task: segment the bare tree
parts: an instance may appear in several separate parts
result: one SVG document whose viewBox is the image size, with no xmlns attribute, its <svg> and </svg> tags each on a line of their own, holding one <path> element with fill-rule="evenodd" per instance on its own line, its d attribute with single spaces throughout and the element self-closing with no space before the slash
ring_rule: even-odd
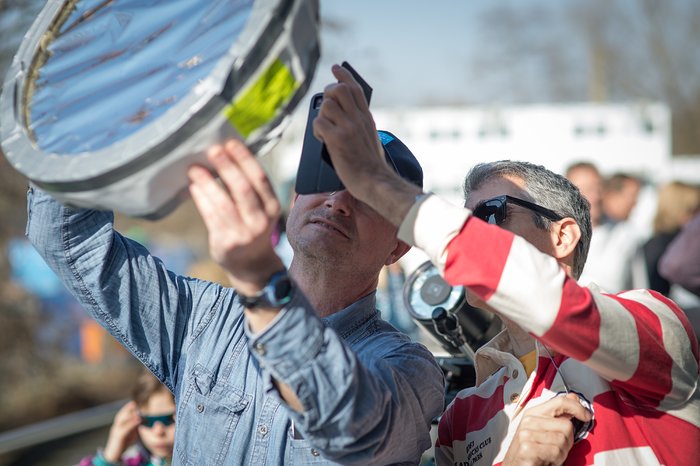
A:
<svg viewBox="0 0 700 466">
<path fill-rule="evenodd" d="M 554 6 L 535 3 L 528 7 L 512 4 L 494 6 L 485 13 L 482 29 L 483 43 L 476 64 L 500 90 L 501 100 L 513 102 L 595 100 L 593 101 L 648 99 L 665 101 L 671 108 L 673 116 L 673 154 L 700 153 L 700 46 L 700 3 L 692 0 L 571 0 Z"/>
</svg>

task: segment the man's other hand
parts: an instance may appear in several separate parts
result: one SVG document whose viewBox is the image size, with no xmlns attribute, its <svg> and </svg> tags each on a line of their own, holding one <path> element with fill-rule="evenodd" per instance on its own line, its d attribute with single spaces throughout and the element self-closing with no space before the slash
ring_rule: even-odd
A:
<svg viewBox="0 0 700 466">
<path fill-rule="evenodd" d="M 564 396 L 558 396 L 538 406 L 526 410 L 504 459 L 503 466 L 539 466 L 562 465 L 574 443 L 574 428 L 571 419 L 575 418 L 585 422 L 591 420 L 591 413 L 579 403 L 577 394 L 570 393 Z"/>
</svg>

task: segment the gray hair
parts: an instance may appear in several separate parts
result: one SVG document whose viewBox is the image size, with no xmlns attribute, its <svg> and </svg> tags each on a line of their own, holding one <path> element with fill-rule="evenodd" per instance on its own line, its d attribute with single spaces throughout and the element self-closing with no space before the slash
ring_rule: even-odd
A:
<svg viewBox="0 0 700 466">
<path fill-rule="evenodd" d="M 508 176 L 520 179 L 524 182 L 524 190 L 530 196 L 530 201 L 552 210 L 560 215 L 573 218 L 580 228 L 581 236 L 574 252 L 572 271 L 573 276 L 578 280 L 584 267 L 590 244 L 592 232 L 590 213 L 590 204 L 581 194 L 578 188 L 564 177 L 549 170 L 542 166 L 520 161 L 501 160 L 496 162 L 478 164 L 471 169 L 465 179 L 463 186 L 464 199 L 467 200 L 471 192 L 479 188 L 486 182 L 492 179 Z M 533 220 L 538 228 L 547 230 L 551 227 L 552 221 L 532 212 Z"/>
</svg>

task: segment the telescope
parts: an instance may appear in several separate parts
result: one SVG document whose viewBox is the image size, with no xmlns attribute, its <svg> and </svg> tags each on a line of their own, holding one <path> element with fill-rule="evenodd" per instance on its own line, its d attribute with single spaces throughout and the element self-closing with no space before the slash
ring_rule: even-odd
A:
<svg viewBox="0 0 700 466">
<path fill-rule="evenodd" d="M 468 304 L 464 287 L 450 285 L 441 277 L 438 270 L 431 262 L 426 261 L 410 274 L 404 285 L 404 303 L 412 318 L 423 328 L 453 357 L 467 358 L 473 361 L 475 352 L 497 334 L 501 329 L 501 321 L 495 314 L 476 308 Z"/>
<path fill-rule="evenodd" d="M 118 210 L 126 215 L 154 219 L 164 216 L 187 196 L 186 168 L 195 163 L 207 166 L 206 150 L 213 145 L 235 137 L 259 155 L 269 150 L 280 138 L 291 113 L 308 89 L 319 59 L 319 0 L 77 0 L 48 1 L 23 39 L 6 76 L 0 103 L 1 146 L 10 164 L 33 183 L 66 204 L 89 208 Z"/>
</svg>

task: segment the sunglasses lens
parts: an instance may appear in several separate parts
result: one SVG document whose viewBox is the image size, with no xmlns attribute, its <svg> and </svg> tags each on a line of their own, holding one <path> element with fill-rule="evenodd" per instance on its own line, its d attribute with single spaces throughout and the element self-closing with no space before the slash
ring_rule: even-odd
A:
<svg viewBox="0 0 700 466">
<path fill-rule="evenodd" d="M 492 199 L 486 201 L 481 204 L 474 210 L 473 215 L 490 224 L 499 225 L 505 220 L 505 202 L 499 199 Z"/>
<path fill-rule="evenodd" d="M 142 415 L 142 420 L 141 424 L 146 427 L 152 428 L 157 422 L 161 422 L 166 427 L 174 423 L 175 422 L 173 413 L 168 415 L 156 416 L 150 416 Z"/>
</svg>

